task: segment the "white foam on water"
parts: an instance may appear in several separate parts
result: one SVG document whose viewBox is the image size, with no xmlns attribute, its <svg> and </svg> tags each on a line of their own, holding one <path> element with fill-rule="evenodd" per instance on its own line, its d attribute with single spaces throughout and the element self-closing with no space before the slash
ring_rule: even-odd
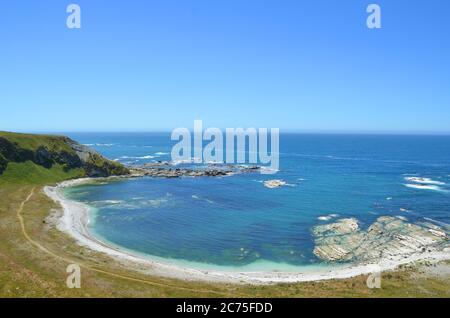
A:
<svg viewBox="0 0 450 318">
<path fill-rule="evenodd" d="M 201 160 L 200 158 L 190 157 L 192 158 L 181 160 L 175 160 L 170 162 L 171 165 L 188 164 L 190 163 L 201 162 Z"/>
<path fill-rule="evenodd" d="M 320 216 L 319 215 L 318 220 L 324 221 L 328 221 L 339 216 L 339 214 L 328 214 L 330 215 Z"/>
<path fill-rule="evenodd" d="M 117 144 L 109 143 L 92 143 L 88 144 L 83 144 L 84 146 L 93 147 L 91 146 L 107 147 L 111 147 L 116 145 Z"/>
<path fill-rule="evenodd" d="M 261 166 L 260 169 L 261 171 L 270 172 L 279 172 L 279 169 L 276 169 L 264 166 Z"/>
<path fill-rule="evenodd" d="M 431 218 L 425 217 L 422 218 L 424 219 L 431 222 L 435 223 L 446 228 L 450 229 L 450 225 L 444 222 L 436 220 Z"/>
<path fill-rule="evenodd" d="M 145 156 L 122 156 L 118 159 L 152 159 L 156 157 L 152 155 L 147 155 Z"/>
<path fill-rule="evenodd" d="M 429 190 L 437 191 L 442 192 L 448 192 L 448 191 L 443 189 L 438 186 L 434 185 L 414 184 L 403 184 L 407 187 L 416 189 Z"/>
<path fill-rule="evenodd" d="M 445 185 L 445 183 L 443 182 L 432 180 L 431 178 L 415 177 L 405 177 L 405 180 L 412 182 L 418 183 L 421 184 L 426 184 L 441 185 Z"/>
<path fill-rule="evenodd" d="M 222 161 L 207 161 L 204 163 L 212 165 L 220 165 L 225 163 Z"/>
<path fill-rule="evenodd" d="M 125 201 L 119 200 L 101 200 L 99 201 L 95 201 L 89 202 L 89 204 L 94 205 L 114 205 L 121 204 Z"/>
</svg>

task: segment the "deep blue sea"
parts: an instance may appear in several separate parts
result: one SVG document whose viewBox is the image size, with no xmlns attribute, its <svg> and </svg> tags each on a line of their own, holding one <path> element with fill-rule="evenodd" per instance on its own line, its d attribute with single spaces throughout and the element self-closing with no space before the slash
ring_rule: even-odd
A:
<svg viewBox="0 0 450 318">
<path fill-rule="evenodd" d="M 450 136 L 377 135 L 281 134 L 280 139 L 280 171 L 274 175 L 251 173 L 219 178 L 206 177 L 170 179 L 143 178 L 117 181 L 101 184 L 77 186 L 66 190 L 66 196 L 92 206 L 90 231 L 100 239 L 127 250 L 176 263 L 190 264 L 195 267 L 212 268 L 281 270 L 301 266 L 322 264 L 313 254 L 312 227 L 327 222 L 318 218 L 335 214 L 339 215 L 335 218 L 356 217 L 364 229 L 382 215 L 402 215 L 413 223 L 427 218 L 439 222 L 450 223 Z M 70 137 L 95 149 L 108 158 L 132 165 L 170 159 L 171 146 L 170 133 L 69 133 Z M 270 179 L 284 179 L 289 185 L 273 189 L 266 188 L 262 182 Z M 431 178 L 424 188 L 414 188 L 417 184 L 404 178 L 411 177 Z"/>
</svg>

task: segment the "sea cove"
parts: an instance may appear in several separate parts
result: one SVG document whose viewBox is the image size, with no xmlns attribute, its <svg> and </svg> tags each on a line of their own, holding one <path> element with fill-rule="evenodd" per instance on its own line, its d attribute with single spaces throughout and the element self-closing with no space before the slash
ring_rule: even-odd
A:
<svg viewBox="0 0 450 318">
<path fill-rule="evenodd" d="M 405 224 L 428 223 L 438 228 L 435 235 L 448 235 L 449 177 L 448 149 L 436 153 L 436 145 L 450 145 L 448 136 L 301 135 L 281 134 L 280 170 L 275 177 L 286 183 L 273 189 L 263 186 L 269 176 L 247 173 L 216 177 L 144 178 L 126 179 L 74 186 L 65 190 L 66 197 L 90 206 L 88 230 L 93 237 L 120 250 L 159 262 L 203 271 L 256 272 L 322 273 L 345 266 L 356 266 L 358 259 L 346 258 L 344 262 L 331 260 L 315 252 L 318 243 L 314 233 L 314 228 L 348 218 L 355 219 L 361 230 L 366 230 L 380 218 L 388 216 L 405 220 Z M 89 144 L 108 157 L 132 166 L 151 164 L 170 160 L 168 155 L 171 145 L 166 134 L 148 134 L 110 135 L 81 134 L 72 136 L 85 143 Z M 440 189 L 414 188 L 406 186 L 427 181 Z M 174 164 L 178 168 L 199 168 L 194 162 Z"/>
</svg>

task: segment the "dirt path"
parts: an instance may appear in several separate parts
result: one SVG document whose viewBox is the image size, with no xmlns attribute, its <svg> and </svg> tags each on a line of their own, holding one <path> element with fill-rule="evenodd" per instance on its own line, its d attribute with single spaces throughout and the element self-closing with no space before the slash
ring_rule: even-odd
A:
<svg viewBox="0 0 450 318">
<path fill-rule="evenodd" d="M 230 293 L 211 290 L 192 289 L 187 287 L 176 286 L 152 281 L 119 274 L 96 268 L 81 263 L 59 255 L 49 250 L 36 241 L 31 238 L 27 232 L 22 214 L 25 205 L 31 199 L 35 192 L 35 188 L 33 188 L 30 193 L 24 201 L 22 201 L 17 211 L 17 217 L 20 223 L 22 233 L 26 240 L 31 244 L 43 252 L 53 257 L 69 264 L 78 264 L 82 268 L 91 271 L 111 276 L 117 278 L 128 280 L 154 286 L 158 286 L 180 290 L 198 293 L 214 294 L 222 296 L 230 296 Z M 237 295 L 233 292 L 233 296 L 239 296 L 244 297 L 247 295 Z"/>
</svg>

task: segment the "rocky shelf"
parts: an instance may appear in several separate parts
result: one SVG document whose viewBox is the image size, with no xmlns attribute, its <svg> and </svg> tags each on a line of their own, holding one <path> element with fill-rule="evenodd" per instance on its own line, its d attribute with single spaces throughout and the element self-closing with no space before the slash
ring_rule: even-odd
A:
<svg viewBox="0 0 450 318">
<path fill-rule="evenodd" d="M 351 261 L 360 262 L 375 261 L 384 258 L 392 259 L 394 257 L 406 257 L 415 253 L 449 250 L 449 230 L 448 226 L 444 228 L 435 225 L 429 222 L 423 222 L 416 224 L 409 223 L 402 217 L 383 216 L 378 218 L 367 230 L 361 230 L 356 219 L 352 218 L 339 220 L 334 223 L 316 226 L 313 230 L 315 241 L 314 254 L 321 259 L 328 261 Z"/>
<path fill-rule="evenodd" d="M 203 168 L 174 168 L 165 163 L 159 164 L 149 164 L 141 166 L 129 167 L 130 173 L 129 177 L 141 177 L 146 176 L 166 178 L 193 177 L 200 177 L 204 176 L 209 177 L 219 177 L 228 176 L 240 173 L 256 172 L 260 170 L 260 167 L 256 166 L 236 166 L 228 165 L 224 167 L 216 168 L 209 167 Z"/>
</svg>

